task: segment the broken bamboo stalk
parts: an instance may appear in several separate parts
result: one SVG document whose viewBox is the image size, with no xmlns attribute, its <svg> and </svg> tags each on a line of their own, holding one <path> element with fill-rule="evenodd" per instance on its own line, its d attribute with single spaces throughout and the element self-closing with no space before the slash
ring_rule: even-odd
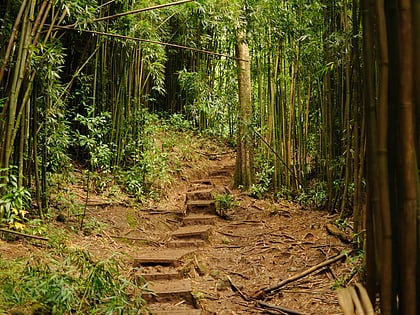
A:
<svg viewBox="0 0 420 315">
<path fill-rule="evenodd" d="M 261 307 L 265 309 L 271 309 L 280 311 L 283 313 L 284 313 L 292 315 L 305 315 L 305 313 L 302 313 L 298 311 L 294 310 L 281 306 L 271 304 L 259 301 L 256 303 Z"/>
<path fill-rule="evenodd" d="M 36 239 L 45 241 L 49 241 L 49 239 L 44 237 L 33 235 L 23 233 L 15 231 L 2 228 L 0 228 L 0 232 L 3 232 L 18 235 L 24 237 Z"/>
<path fill-rule="evenodd" d="M 338 261 L 348 256 L 351 252 L 347 253 L 342 253 L 338 255 L 328 259 L 308 269 L 299 274 L 295 275 L 276 284 L 259 290 L 252 295 L 254 299 L 260 299 L 267 295 L 273 294 L 287 284 L 302 278 L 322 268 Z"/>
</svg>

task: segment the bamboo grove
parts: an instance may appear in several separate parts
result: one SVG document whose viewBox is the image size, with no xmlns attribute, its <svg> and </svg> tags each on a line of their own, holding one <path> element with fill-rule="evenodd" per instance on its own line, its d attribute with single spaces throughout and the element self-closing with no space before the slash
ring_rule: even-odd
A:
<svg viewBox="0 0 420 315">
<path fill-rule="evenodd" d="M 196 131 L 218 137 L 246 151 L 245 176 L 236 183 L 258 198 L 270 194 L 278 198 L 290 198 L 305 205 L 338 213 L 341 221 L 352 216 L 356 246 L 366 250 L 367 285 L 373 301 L 380 292 L 382 314 L 416 314 L 417 300 L 416 279 L 420 276 L 417 265 L 419 196 L 418 171 L 420 140 L 419 120 L 420 40 L 415 36 L 420 28 L 420 1 L 342 0 L 240 1 L 217 0 L 201 1 L 35 0 L 5 0 L 0 5 L 0 110 L 0 161 L 2 194 L 12 182 L 16 190 L 25 187 L 30 191 L 41 219 L 49 209 L 49 178 L 70 169 L 72 160 L 95 172 L 114 172 L 139 167 L 144 178 L 151 170 L 143 166 L 145 157 L 153 157 L 148 151 L 148 140 L 154 136 L 146 124 L 150 113 L 157 113 L 162 120 L 174 114 L 191 122 Z M 252 106 L 244 111 L 243 102 L 238 96 L 242 80 L 237 71 L 244 61 L 249 69 Z M 238 55 L 244 43 L 250 54 Z"/>
</svg>

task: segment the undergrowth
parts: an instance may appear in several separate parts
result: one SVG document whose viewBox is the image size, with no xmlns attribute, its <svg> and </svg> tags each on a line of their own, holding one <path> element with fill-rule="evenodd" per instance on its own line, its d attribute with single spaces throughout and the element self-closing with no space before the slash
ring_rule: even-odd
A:
<svg viewBox="0 0 420 315">
<path fill-rule="evenodd" d="M 46 253 L 42 257 L 14 260 L 8 260 L 0 257 L 0 312 L 9 311 L 24 314 L 139 314 L 146 304 L 141 293 L 148 290 L 144 285 L 139 285 L 132 276 L 123 276 L 118 262 L 112 258 L 104 261 L 95 261 L 86 251 L 78 249 L 59 248 Z"/>
</svg>

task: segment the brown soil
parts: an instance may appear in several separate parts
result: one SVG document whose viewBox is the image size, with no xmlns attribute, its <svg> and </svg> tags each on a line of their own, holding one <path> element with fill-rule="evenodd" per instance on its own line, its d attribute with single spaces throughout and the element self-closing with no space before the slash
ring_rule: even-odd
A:
<svg viewBox="0 0 420 315">
<path fill-rule="evenodd" d="M 167 248 L 173 233 L 182 226 L 186 210 L 185 200 L 187 191 L 191 188 L 193 180 L 206 178 L 212 175 L 217 189 L 231 191 L 239 205 L 228 211 L 226 218 L 216 217 L 206 238 L 189 248 L 173 248 L 177 255 L 184 251 L 190 252 L 175 258 L 180 262 L 172 266 L 143 266 L 142 274 L 152 274 L 166 267 L 166 281 L 172 281 L 170 274 L 190 280 L 195 307 L 202 310 L 202 314 L 263 314 L 264 310 L 258 301 L 291 309 L 298 314 L 342 314 L 333 288 L 344 281 L 355 282 L 357 277 L 350 277 L 357 266 L 348 260 L 335 262 L 304 277 L 286 284 L 277 293 L 266 295 L 256 301 L 252 299 L 258 291 L 301 273 L 335 255 L 351 250 L 351 246 L 327 232 L 326 225 L 335 221 L 336 217 L 323 211 L 309 210 L 287 201 L 258 200 L 231 188 L 234 162 L 234 154 L 229 152 L 219 155 L 205 155 L 202 159 L 184 167 L 182 179 L 172 185 L 163 200 L 146 205 L 141 205 L 125 200 L 111 202 L 99 196 L 92 196 L 89 201 L 88 216 L 106 224 L 105 228 L 90 235 L 69 233 L 68 245 L 86 249 L 99 259 L 114 256 L 130 271 L 136 259 L 148 252 L 159 253 Z M 2 257 L 18 258 L 43 250 L 27 244 L 25 238 L 11 243 L 0 241 Z M 188 314 L 193 307 L 187 307 L 183 312 L 182 305 L 191 303 L 179 296 L 161 303 L 162 308 L 168 309 L 175 305 L 182 308 L 177 314 Z M 71 219 L 64 223 L 54 222 L 55 227 L 66 228 L 72 224 Z M 287 314 L 272 310 L 270 314 Z"/>
</svg>

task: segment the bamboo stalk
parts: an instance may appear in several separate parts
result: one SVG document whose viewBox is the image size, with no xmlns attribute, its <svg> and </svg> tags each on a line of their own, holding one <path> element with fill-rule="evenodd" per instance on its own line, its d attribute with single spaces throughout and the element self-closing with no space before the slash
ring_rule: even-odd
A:
<svg viewBox="0 0 420 315">
<path fill-rule="evenodd" d="M 20 7 L 19 11 L 13 26 L 12 31 L 7 48 L 5 54 L 2 66 L 0 70 L 0 85 L 3 79 L 5 70 L 8 63 L 13 46 L 16 36 L 19 24 L 20 24 L 22 17 L 23 14 L 25 10 L 26 6 L 28 0 L 23 0 Z M 3 110 L 2 117 L 4 117 L 4 111 L 7 109 L 4 106 Z"/>
</svg>

